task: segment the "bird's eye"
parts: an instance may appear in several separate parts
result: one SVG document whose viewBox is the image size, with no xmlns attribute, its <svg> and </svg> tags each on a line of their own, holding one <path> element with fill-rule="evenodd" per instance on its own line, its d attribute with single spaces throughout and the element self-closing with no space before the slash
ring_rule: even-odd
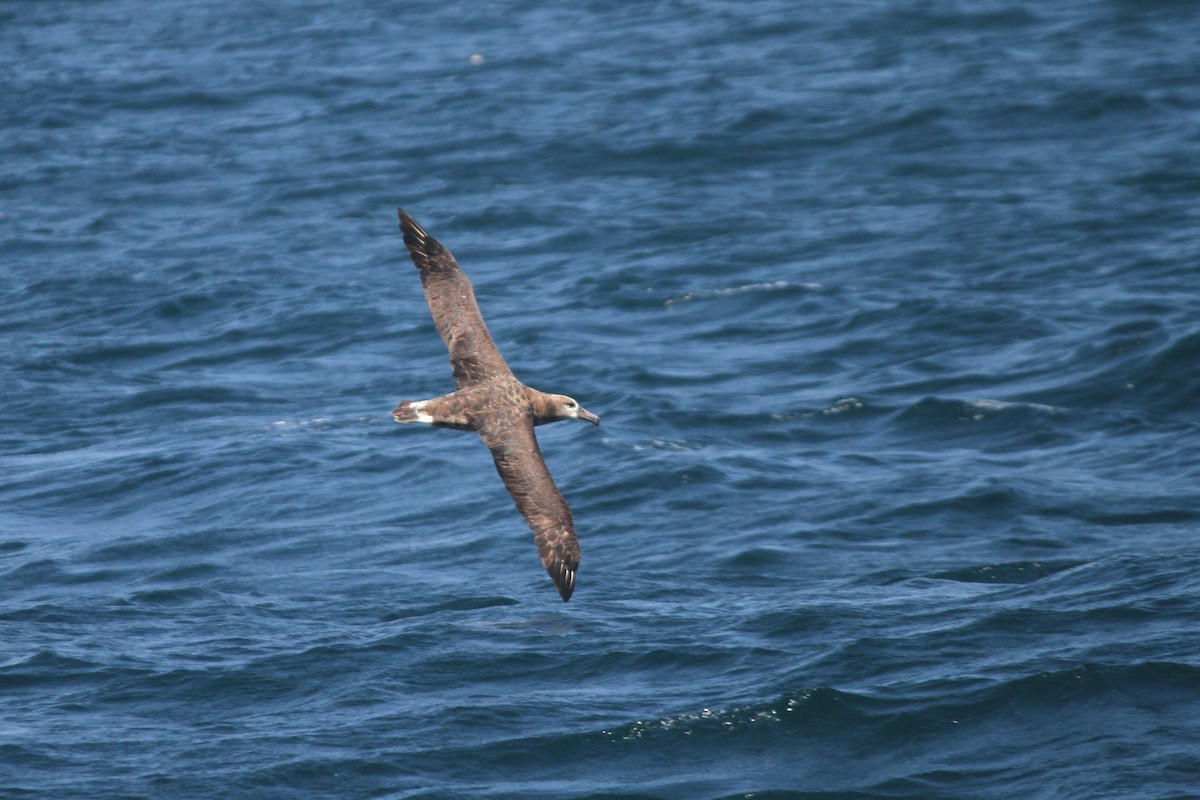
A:
<svg viewBox="0 0 1200 800">
<path fill-rule="evenodd" d="M 566 404 L 568 408 L 575 408 L 577 404 L 573 401 L 570 401 Z"/>
</svg>

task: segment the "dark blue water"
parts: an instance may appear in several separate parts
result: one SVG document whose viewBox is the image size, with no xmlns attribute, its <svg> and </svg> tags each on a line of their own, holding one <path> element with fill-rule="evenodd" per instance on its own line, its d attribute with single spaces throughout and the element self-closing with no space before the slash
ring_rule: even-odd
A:
<svg viewBox="0 0 1200 800">
<path fill-rule="evenodd" d="M 305 2 L 152 4 L 117 1 L 0 4 L 0 798 L 1183 798 L 1200 794 L 1200 5 L 1183 2 L 673 2 L 618 4 Z M 477 436 L 392 423 L 392 405 L 452 389 L 448 363 L 395 225 L 399 204 L 456 252 L 507 360 L 529 385 L 574 395 L 605 422 L 541 427 L 542 449 L 574 512 L 584 552 L 575 597 L 562 604 Z"/>
</svg>

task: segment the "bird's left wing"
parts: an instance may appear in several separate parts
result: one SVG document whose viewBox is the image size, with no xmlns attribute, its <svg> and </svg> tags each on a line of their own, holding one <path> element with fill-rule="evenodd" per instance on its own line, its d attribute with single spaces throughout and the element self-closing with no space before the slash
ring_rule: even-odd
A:
<svg viewBox="0 0 1200 800">
<path fill-rule="evenodd" d="M 456 385 L 459 389 L 495 377 L 511 377 L 512 373 L 492 339 L 476 302 L 471 283 L 449 250 L 425 231 L 404 209 L 397 209 L 404 242 L 421 278 L 427 302 L 436 327 L 448 350 Z"/>
</svg>

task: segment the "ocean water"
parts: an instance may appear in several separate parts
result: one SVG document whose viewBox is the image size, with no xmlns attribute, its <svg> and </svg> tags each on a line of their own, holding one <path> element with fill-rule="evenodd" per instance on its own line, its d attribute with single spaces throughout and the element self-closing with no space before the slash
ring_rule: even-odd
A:
<svg viewBox="0 0 1200 800">
<path fill-rule="evenodd" d="M 41 1 L 0 3 L 0 798 L 855 798 L 1180 798 L 1200 796 L 1200 15 L 1188 2 L 882 2 L 409 3 L 284 1 L 266 4 Z M 574 512 L 583 552 L 576 596 L 562 604 L 477 436 L 392 423 L 392 405 L 452 389 L 449 367 L 395 225 L 401 205 L 459 256 L 499 346 L 524 382 L 575 396 L 604 422 L 539 428 L 548 463 Z"/>
</svg>

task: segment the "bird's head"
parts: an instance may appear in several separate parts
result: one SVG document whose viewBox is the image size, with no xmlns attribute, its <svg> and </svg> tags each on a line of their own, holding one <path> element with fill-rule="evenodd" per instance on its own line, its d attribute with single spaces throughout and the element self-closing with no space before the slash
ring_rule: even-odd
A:
<svg viewBox="0 0 1200 800">
<path fill-rule="evenodd" d="M 553 395 L 552 400 L 554 404 L 555 415 L 557 419 L 580 419 L 597 425 L 601 422 L 599 417 L 583 408 L 578 402 L 569 396 L 561 395 Z"/>
</svg>

